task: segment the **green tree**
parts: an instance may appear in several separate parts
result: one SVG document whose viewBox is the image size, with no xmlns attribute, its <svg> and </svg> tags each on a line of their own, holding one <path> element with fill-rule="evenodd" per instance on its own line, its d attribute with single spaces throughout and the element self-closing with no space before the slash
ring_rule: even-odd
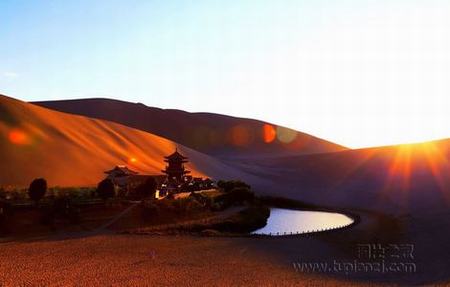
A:
<svg viewBox="0 0 450 287">
<path fill-rule="evenodd" d="M 37 178 L 39 179 L 34 179 L 31 183 L 28 190 L 28 194 L 31 200 L 36 201 L 36 205 L 44 196 L 47 190 L 47 181 L 43 178 Z"/>
<path fill-rule="evenodd" d="M 229 194 L 233 203 L 240 203 L 247 202 L 251 202 L 253 201 L 255 196 L 253 192 L 248 188 L 242 186 L 240 187 L 233 188 Z"/>
<path fill-rule="evenodd" d="M 252 188 L 246 183 L 242 181 L 238 180 L 233 180 L 227 181 L 219 180 L 217 184 L 217 186 L 225 192 L 227 193 L 232 191 L 233 189 L 238 188 L 244 188 L 248 189 Z"/>
<path fill-rule="evenodd" d="M 103 179 L 98 185 L 96 190 L 99 197 L 106 201 L 109 197 L 110 198 L 114 197 L 115 193 L 115 187 L 113 182 L 109 179 Z"/>
</svg>

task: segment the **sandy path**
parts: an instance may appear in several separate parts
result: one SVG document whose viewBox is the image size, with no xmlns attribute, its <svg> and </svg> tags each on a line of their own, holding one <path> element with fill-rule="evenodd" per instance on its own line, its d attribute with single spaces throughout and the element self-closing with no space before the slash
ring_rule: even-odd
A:
<svg viewBox="0 0 450 287">
<path fill-rule="evenodd" d="M 405 230 L 400 232 L 400 236 L 383 220 L 381 215 L 359 210 L 355 212 L 361 215 L 361 223 L 351 228 L 332 232 L 298 236 L 263 238 L 216 238 L 192 236 L 146 236 L 105 234 L 78 238 L 61 239 L 51 238 L 26 242 L 12 242 L 0 244 L 0 285 L 49 285 L 134 286 L 138 285 L 157 286 L 240 286 L 244 285 L 259 286 L 315 286 L 370 285 L 387 283 L 405 286 L 440 282 L 444 284 L 449 282 L 447 268 L 450 264 L 448 255 L 441 251 L 446 249 L 450 212 L 442 210 L 439 214 L 444 221 L 436 221 L 434 212 L 420 218 L 408 218 Z M 418 265 L 415 274 L 352 273 L 337 272 L 329 273 L 296 272 L 294 262 L 349 262 L 356 259 L 356 244 L 378 242 L 411 243 L 416 246 L 414 263 Z"/>
<path fill-rule="evenodd" d="M 155 236 L 113 235 L 53 241 L 43 241 L 27 243 L 10 243 L 2 245 L 0 249 L 0 282 L 6 285 L 55 285 L 102 286 L 106 285 L 123 286 L 139 285 L 152 286 L 238 286 L 242 285 L 265 286 L 289 286 L 307 283 L 314 285 L 325 283 L 332 285 L 345 281 L 333 279 L 322 279 L 314 275 L 305 275 L 294 272 L 291 265 L 280 263 L 278 259 L 252 247 L 255 240 L 239 238 L 235 239 L 223 238 L 204 238 L 187 236 L 175 237 Z M 260 245 L 265 240 L 258 240 Z"/>
</svg>

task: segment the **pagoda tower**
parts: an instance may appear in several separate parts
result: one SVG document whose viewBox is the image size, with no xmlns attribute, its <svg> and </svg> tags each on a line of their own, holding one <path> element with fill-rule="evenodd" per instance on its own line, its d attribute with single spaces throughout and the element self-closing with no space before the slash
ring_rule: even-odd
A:
<svg viewBox="0 0 450 287">
<path fill-rule="evenodd" d="M 182 155 L 176 150 L 172 155 L 166 156 L 164 161 L 167 163 L 165 170 L 162 170 L 163 173 L 167 174 L 169 181 L 183 182 L 183 177 L 187 174 L 191 172 L 187 170 L 186 170 L 183 164 L 188 162 L 188 158 Z"/>
</svg>

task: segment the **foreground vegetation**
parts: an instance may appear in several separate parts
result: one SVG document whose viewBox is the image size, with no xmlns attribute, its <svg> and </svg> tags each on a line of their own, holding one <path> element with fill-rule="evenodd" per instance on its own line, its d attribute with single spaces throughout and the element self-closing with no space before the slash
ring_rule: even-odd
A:
<svg viewBox="0 0 450 287">
<path fill-rule="evenodd" d="M 208 221 L 201 225 L 189 226 L 191 232 L 202 232 L 207 229 L 213 232 L 236 233 L 243 233 L 252 231 L 265 225 L 270 212 L 268 208 L 263 206 L 251 190 L 250 186 L 240 181 L 219 181 L 216 189 L 204 191 L 186 192 L 187 196 L 180 197 L 176 194 L 172 194 L 161 200 L 155 198 L 156 186 L 151 182 L 147 182 L 136 188 L 132 198 L 121 196 L 114 185 L 110 181 L 104 180 L 96 187 L 74 188 L 47 187 L 46 179 L 35 179 L 28 189 L 0 189 L 0 234 L 12 234 L 23 231 L 30 232 L 37 230 L 44 232 L 52 231 L 60 229 L 91 230 L 133 205 L 139 204 L 133 212 L 126 216 L 112 227 L 116 230 L 128 228 L 166 224 L 172 224 L 188 220 L 197 220 L 203 218 L 211 218 L 234 206 L 240 206 L 236 213 L 219 221 Z"/>
<path fill-rule="evenodd" d="M 204 226 L 200 225 L 194 226 L 192 230 L 201 232 L 205 235 L 213 234 L 217 231 L 223 233 L 229 233 L 236 234 L 234 233 L 244 234 L 249 233 L 265 226 L 270 215 L 270 211 L 269 207 L 260 205 L 261 206 L 252 206 L 248 207 L 241 211 L 225 219 L 224 221 L 205 225 Z"/>
<path fill-rule="evenodd" d="M 248 185 L 240 181 L 219 181 L 219 189 L 216 191 L 211 191 L 192 193 L 186 198 L 175 200 L 166 200 L 145 202 L 143 205 L 143 214 L 146 219 L 164 217 L 161 215 L 171 213 L 179 216 L 189 214 L 192 216 L 199 213 L 210 216 L 214 214 L 218 214 L 232 207 L 240 206 L 240 209 L 235 213 L 220 219 L 216 218 L 208 220 L 180 223 L 173 225 L 167 226 L 164 231 L 168 233 L 200 233 L 204 235 L 210 234 L 215 235 L 224 234 L 249 233 L 266 225 L 271 210 L 266 206 L 261 204 Z M 129 233 L 150 234 L 155 232 L 155 228 L 138 228 L 140 229 L 126 231 Z M 157 232 L 161 232 L 161 228 L 157 228 Z"/>
</svg>

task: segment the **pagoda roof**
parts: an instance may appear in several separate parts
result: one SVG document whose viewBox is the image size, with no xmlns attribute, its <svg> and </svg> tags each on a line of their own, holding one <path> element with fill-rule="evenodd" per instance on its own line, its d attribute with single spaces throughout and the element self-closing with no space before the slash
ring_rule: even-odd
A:
<svg viewBox="0 0 450 287">
<path fill-rule="evenodd" d="M 188 159 L 188 158 L 182 155 L 176 150 L 175 152 L 170 155 L 165 157 L 165 158 L 169 160 L 173 160 L 178 161 L 178 160 L 182 161 Z"/>
<path fill-rule="evenodd" d="M 122 165 L 119 165 L 114 168 L 108 171 L 103 172 L 106 174 L 119 173 L 125 175 L 136 175 L 139 173 L 130 169 L 126 166 Z"/>
<path fill-rule="evenodd" d="M 166 168 L 165 170 L 161 170 L 162 172 L 167 174 L 170 173 L 181 173 L 186 174 L 191 173 L 191 171 L 184 169 L 172 169 Z"/>
</svg>

